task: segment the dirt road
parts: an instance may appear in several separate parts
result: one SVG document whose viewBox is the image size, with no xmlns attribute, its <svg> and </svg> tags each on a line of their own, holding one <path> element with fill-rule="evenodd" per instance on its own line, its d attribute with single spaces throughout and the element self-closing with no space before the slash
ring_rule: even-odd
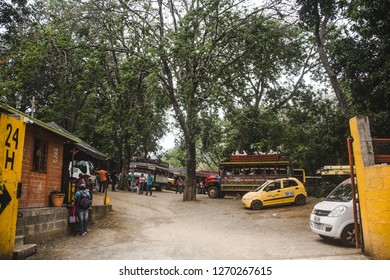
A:
<svg viewBox="0 0 390 280">
<path fill-rule="evenodd" d="M 197 195 L 197 202 L 182 202 L 182 196 L 171 191 L 154 192 L 152 197 L 124 191 L 108 192 L 114 212 L 92 224 L 86 237 L 69 236 L 39 245 L 37 253 L 29 259 L 52 260 L 152 260 L 156 259 L 169 260 L 204 260 L 208 259 L 229 260 L 260 259 L 264 260 L 293 259 L 347 259 L 351 260 L 366 259 L 361 253 L 360 249 L 342 247 L 338 241 L 325 241 L 310 231 L 309 224 L 309 216 L 316 199 L 310 198 L 305 206 L 289 206 L 266 208 L 259 211 L 246 210 L 242 207 L 240 198 L 226 197 L 222 199 L 210 199 L 205 195 Z M 94 198 L 95 204 L 103 203 L 103 194 L 95 193 Z M 84 242 L 83 250 L 79 249 L 82 238 Z"/>
</svg>

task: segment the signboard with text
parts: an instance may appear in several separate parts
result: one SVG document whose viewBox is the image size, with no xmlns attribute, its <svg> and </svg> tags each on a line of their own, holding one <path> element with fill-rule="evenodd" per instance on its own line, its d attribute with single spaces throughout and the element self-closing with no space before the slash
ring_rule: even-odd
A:
<svg viewBox="0 0 390 280">
<path fill-rule="evenodd" d="M 18 209 L 18 186 L 20 187 L 22 164 L 23 151 L 24 147 L 25 125 L 23 116 L 11 116 L 1 113 L 0 114 L 0 222 L 0 259 L 11 259 L 12 257 L 14 246 L 16 230 L 16 224 Z"/>
</svg>

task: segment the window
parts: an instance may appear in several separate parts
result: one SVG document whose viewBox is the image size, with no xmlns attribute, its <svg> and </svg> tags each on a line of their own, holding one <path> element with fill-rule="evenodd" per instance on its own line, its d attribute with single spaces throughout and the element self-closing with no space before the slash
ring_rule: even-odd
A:
<svg viewBox="0 0 390 280">
<path fill-rule="evenodd" d="M 81 169 L 79 170 L 83 173 L 87 173 L 87 162 L 82 160 L 74 160 L 73 163 L 73 167 L 76 168 Z"/>
<path fill-rule="evenodd" d="M 290 180 L 288 181 L 290 186 L 298 186 L 298 183 L 297 182 L 293 180 Z"/>
<path fill-rule="evenodd" d="M 46 173 L 47 169 L 48 148 L 48 142 L 44 140 L 37 138 L 36 137 L 34 141 L 33 162 L 32 167 L 32 171 Z"/>
<path fill-rule="evenodd" d="M 269 190 L 271 191 L 280 189 L 281 185 L 280 187 L 280 182 L 275 182 L 271 183 L 267 186 L 268 190 Z"/>
</svg>

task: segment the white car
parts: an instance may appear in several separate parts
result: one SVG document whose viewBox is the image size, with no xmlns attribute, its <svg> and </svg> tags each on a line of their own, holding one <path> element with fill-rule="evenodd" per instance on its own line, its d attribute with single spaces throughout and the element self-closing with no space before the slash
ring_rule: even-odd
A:
<svg viewBox="0 0 390 280">
<path fill-rule="evenodd" d="M 340 239 L 343 245 L 351 247 L 356 245 L 354 222 L 354 220 L 351 179 L 347 179 L 341 183 L 328 195 L 324 201 L 317 203 L 314 207 L 310 217 L 310 227 L 313 232 L 319 234 L 319 236 L 325 239 L 329 239 L 333 238 Z"/>
</svg>

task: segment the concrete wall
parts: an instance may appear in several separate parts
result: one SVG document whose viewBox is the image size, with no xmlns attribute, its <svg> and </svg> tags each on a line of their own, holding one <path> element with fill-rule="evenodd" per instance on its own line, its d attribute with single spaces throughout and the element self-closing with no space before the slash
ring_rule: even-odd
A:
<svg viewBox="0 0 390 280">
<path fill-rule="evenodd" d="M 70 215 L 71 209 L 64 207 L 45 207 L 41 208 L 33 208 L 19 209 L 17 221 L 16 235 L 24 235 L 25 239 L 25 243 L 39 243 L 39 242 L 53 239 L 71 234 L 76 234 L 78 224 L 68 224 L 68 218 Z M 98 206 L 93 206 L 89 213 L 90 223 L 93 224 L 96 219 L 103 217 L 109 212 L 112 211 L 112 205 L 96 205 Z"/>
<path fill-rule="evenodd" d="M 390 166 L 386 165 L 375 165 L 370 132 L 369 127 L 368 119 L 356 117 L 350 120 L 350 128 L 353 139 L 353 149 L 360 206 L 361 221 L 362 225 L 364 246 L 364 253 L 369 255 L 376 259 L 390 259 Z"/>
</svg>

